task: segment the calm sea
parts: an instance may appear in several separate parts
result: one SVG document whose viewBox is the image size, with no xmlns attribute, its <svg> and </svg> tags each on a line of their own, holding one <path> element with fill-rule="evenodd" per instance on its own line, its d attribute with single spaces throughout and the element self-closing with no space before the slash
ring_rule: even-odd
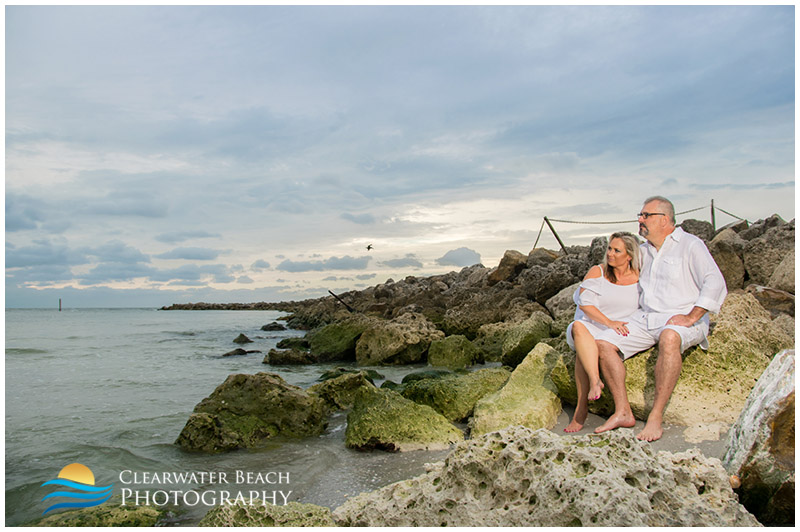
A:
<svg viewBox="0 0 800 532">
<path fill-rule="evenodd" d="M 260 328 L 283 315 L 276 311 L 159 311 L 152 309 L 10 309 L 6 310 L 5 483 L 6 525 L 18 525 L 39 518 L 51 502 L 41 500 L 53 490 L 41 484 L 55 478 L 63 467 L 76 462 L 91 468 L 98 486 L 113 485 L 116 496 L 124 486 L 121 472 L 226 472 L 227 483 L 169 484 L 173 489 L 218 492 L 248 487 L 234 485 L 235 472 L 266 473 L 288 473 L 289 484 L 254 486 L 259 490 L 291 491 L 288 500 L 337 507 L 350 496 L 424 473 L 424 463 L 441 459 L 446 452 L 364 453 L 344 448 L 345 414 L 333 414 L 326 432 L 318 437 L 277 441 L 264 448 L 213 455 L 185 453 L 173 444 L 195 405 L 233 373 L 277 372 L 289 383 L 305 388 L 315 383 L 322 372 L 342 364 L 303 366 L 271 366 L 261 363 L 265 355 L 283 338 L 304 335 L 302 331 L 263 332 Z M 201 504 L 185 505 L 174 521 L 176 525 L 195 525 L 209 508 Z M 230 358 L 220 356 L 238 346 L 231 341 L 242 332 L 255 342 L 244 348 L 263 352 Z M 395 382 L 417 367 L 385 368 L 374 368 Z M 168 485 L 131 486 L 143 490 L 167 489 Z"/>
</svg>

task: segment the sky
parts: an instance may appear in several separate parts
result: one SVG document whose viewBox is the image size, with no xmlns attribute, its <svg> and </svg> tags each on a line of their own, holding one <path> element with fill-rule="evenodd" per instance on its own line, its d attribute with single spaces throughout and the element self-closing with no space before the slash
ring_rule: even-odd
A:
<svg viewBox="0 0 800 532">
<path fill-rule="evenodd" d="M 478 263 L 494 268 L 506 250 L 531 251 L 544 219 L 614 223 L 553 223 L 566 245 L 588 245 L 593 237 L 636 228 L 635 217 L 646 197 L 659 193 L 672 199 L 678 212 L 701 209 L 678 217 L 710 220 L 710 204 L 751 222 L 776 213 L 788 221 L 794 218 L 795 6 L 505 6 L 108 7 L 9 6 L 5 7 L 5 177 L 6 307 L 79 307 L 151 307 L 188 302 L 241 302 L 297 300 L 360 289 L 394 279 L 441 274 Z M 537 246 L 557 250 L 559 244 L 545 226 Z M 718 227 L 736 219 L 717 211 Z"/>
</svg>

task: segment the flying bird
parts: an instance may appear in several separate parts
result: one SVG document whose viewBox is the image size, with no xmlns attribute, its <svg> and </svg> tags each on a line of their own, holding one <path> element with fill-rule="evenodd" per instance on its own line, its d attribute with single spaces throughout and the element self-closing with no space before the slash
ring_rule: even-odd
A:
<svg viewBox="0 0 800 532">
<path fill-rule="evenodd" d="M 372 244 L 368 244 L 366 247 L 367 250 L 369 251 L 373 249 L 373 248 Z"/>
</svg>

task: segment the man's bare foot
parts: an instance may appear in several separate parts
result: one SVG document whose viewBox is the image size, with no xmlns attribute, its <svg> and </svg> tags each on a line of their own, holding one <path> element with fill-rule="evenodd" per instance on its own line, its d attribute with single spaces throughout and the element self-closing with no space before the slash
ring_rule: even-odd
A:
<svg viewBox="0 0 800 532">
<path fill-rule="evenodd" d="M 595 433 L 600 433 L 622 427 L 629 428 L 635 426 L 635 419 L 631 413 L 619 414 L 614 413 L 605 423 L 594 430 Z"/>
<path fill-rule="evenodd" d="M 655 441 L 661 438 L 663 431 L 660 419 L 652 419 L 651 415 L 648 419 L 644 429 L 636 436 L 638 440 L 650 442 Z"/>
<path fill-rule="evenodd" d="M 604 384 L 600 379 L 594 384 L 590 385 L 590 387 L 587 398 L 592 401 L 599 399 L 604 388 Z"/>
</svg>

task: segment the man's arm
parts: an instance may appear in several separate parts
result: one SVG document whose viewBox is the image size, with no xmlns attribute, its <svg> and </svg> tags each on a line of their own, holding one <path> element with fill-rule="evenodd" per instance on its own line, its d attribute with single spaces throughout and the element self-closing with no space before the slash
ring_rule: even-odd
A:
<svg viewBox="0 0 800 532">
<path fill-rule="evenodd" d="M 667 322 L 668 325 L 676 325 L 686 327 L 690 327 L 699 320 L 706 314 L 707 310 L 701 307 L 696 306 L 687 314 L 672 316 Z"/>
</svg>

